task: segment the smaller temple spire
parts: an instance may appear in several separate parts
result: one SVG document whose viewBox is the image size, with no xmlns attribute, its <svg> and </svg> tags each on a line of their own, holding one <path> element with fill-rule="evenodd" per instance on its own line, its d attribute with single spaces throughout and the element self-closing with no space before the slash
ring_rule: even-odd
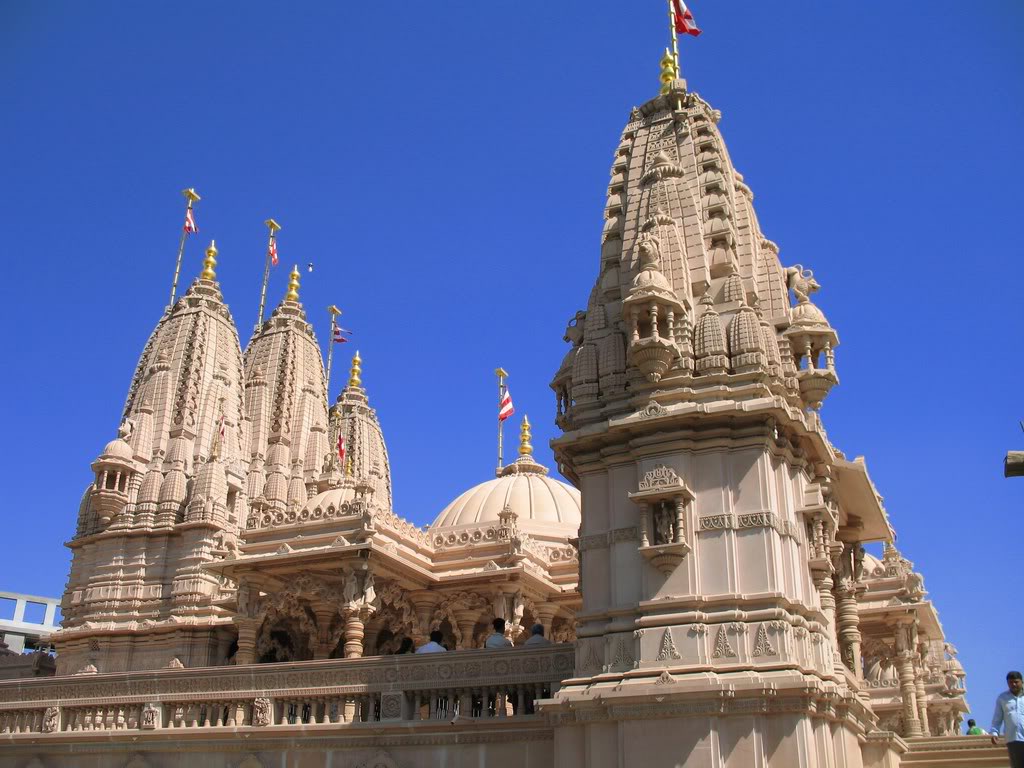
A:
<svg viewBox="0 0 1024 768">
<path fill-rule="evenodd" d="M 353 388 L 357 388 L 361 387 L 361 358 L 359 353 L 357 350 L 352 361 L 352 365 L 350 371 L 350 377 L 348 383 L 348 387 Z"/>
<path fill-rule="evenodd" d="M 203 263 L 203 270 L 200 276 L 201 280 L 214 282 L 216 279 L 215 269 L 217 262 L 218 251 L 215 245 L 215 241 L 211 240 L 210 246 L 206 250 L 206 256 Z"/>
<path fill-rule="evenodd" d="M 297 268 L 297 265 L 294 265 L 289 277 L 288 289 L 283 300 L 290 302 L 299 303 L 300 274 Z"/>
<path fill-rule="evenodd" d="M 520 430 L 520 438 L 519 455 L 525 457 L 532 456 L 531 431 L 528 417 L 524 414 Z"/>
</svg>

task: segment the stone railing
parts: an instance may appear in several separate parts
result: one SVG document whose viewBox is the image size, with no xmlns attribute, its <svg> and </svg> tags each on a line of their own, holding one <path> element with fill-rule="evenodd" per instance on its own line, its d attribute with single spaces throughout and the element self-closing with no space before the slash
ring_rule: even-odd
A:
<svg viewBox="0 0 1024 768">
<path fill-rule="evenodd" d="M 551 696 L 573 671 L 574 647 L 567 644 L 528 649 L 486 650 L 228 667 L 173 669 L 0 682 L 0 742 L 18 734 L 51 734 L 57 739 L 70 732 L 97 731 L 164 731 L 171 729 L 273 728 L 279 726 L 373 723 L 375 728 L 390 722 L 494 718 L 520 718 L 534 714 L 533 701 Z"/>
</svg>

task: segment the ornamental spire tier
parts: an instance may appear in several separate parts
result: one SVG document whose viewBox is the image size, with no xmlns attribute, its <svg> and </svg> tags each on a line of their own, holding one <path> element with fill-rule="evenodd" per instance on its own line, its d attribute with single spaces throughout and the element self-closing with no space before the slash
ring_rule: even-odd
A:
<svg viewBox="0 0 1024 768">
<path fill-rule="evenodd" d="M 283 299 L 250 343 L 245 353 L 245 410 L 250 427 L 247 490 L 251 505 L 250 516 L 294 514 L 317 491 L 323 458 L 328 449 L 327 389 L 321 352 L 314 330 L 299 300 L 300 273 L 294 266 Z"/>
<path fill-rule="evenodd" d="M 319 486 L 321 492 L 350 485 L 363 491 L 381 509 L 392 510 L 391 472 L 387 448 L 376 410 L 370 406 L 368 396 L 362 380 L 362 358 L 357 350 L 352 359 L 348 382 L 330 410 L 329 450 L 324 458 Z M 340 435 L 343 439 L 346 460 L 343 466 L 336 449 Z"/>
<path fill-rule="evenodd" d="M 60 674 L 91 664 L 131 663 L 135 668 L 164 665 L 168 653 L 202 664 L 212 662 L 218 629 L 220 582 L 202 569 L 217 541 L 234 540 L 245 514 L 244 463 L 248 441 L 242 409 L 242 360 L 236 328 L 216 280 L 216 245 L 210 242 L 200 276 L 162 317 L 147 343 L 133 378 L 117 438 L 107 444 L 93 465 L 95 479 L 84 496 L 75 537 L 69 544 L 73 554 L 71 573 L 62 605 L 64 628 L 52 637 L 60 653 Z M 178 622 L 187 620 L 187 631 Z"/>
</svg>

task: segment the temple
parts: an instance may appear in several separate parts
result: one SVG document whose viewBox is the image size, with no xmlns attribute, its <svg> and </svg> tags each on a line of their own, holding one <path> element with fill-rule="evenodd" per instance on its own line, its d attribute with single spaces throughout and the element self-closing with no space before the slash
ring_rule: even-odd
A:
<svg viewBox="0 0 1024 768">
<path fill-rule="evenodd" d="M 719 126 L 722 115 L 688 87 L 666 54 L 660 93 L 632 110 L 613 155 L 596 278 L 588 299 L 564 331 L 569 348 L 554 376 L 555 455 L 564 483 L 533 457 L 529 421 L 522 420 L 517 460 L 462 493 L 422 529 L 393 509 L 391 471 L 383 428 L 364 382 L 373 372 L 356 353 L 345 389 L 331 402 L 318 341 L 300 301 L 299 272 L 293 269 L 286 295 L 243 350 L 216 276 L 217 249 L 211 242 L 200 275 L 159 320 L 139 360 L 114 437 L 99 453 L 79 508 L 61 629 L 53 634 L 58 676 L 0 683 L 0 766 L 238 766 L 305 765 L 671 766 L 853 768 L 993 764 L 990 744 L 958 736 L 966 704 L 964 674 L 919 574 L 897 548 L 895 529 L 862 458 L 848 459 L 828 438 L 820 411 L 838 376 L 838 334 L 816 302 L 818 282 L 804 265 L 783 266 L 779 247 L 761 233 L 750 188 L 730 160 Z M 393 655 L 405 638 L 418 645 L 439 630 L 450 654 Z M 505 618 L 509 650 L 482 648 L 494 617 Z M 526 646 L 535 623 L 552 643 Z"/>
</svg>

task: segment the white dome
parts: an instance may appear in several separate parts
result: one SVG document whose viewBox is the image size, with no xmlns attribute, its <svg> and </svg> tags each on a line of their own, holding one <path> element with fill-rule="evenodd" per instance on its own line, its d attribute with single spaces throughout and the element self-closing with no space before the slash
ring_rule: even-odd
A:
<svg viewBox="0 0 1024 768">
<path fill-rule="evenodd" d="M 508 505 L 518 516 L 517 524 L 524 532 L 567 534 L 576 536 L 581 522 L 581 504 L 579 491 L 567 484 L 548 477 L 542 473 L 544 467 L 521 461 L 508 467 L 502 476 L 478 485 L 466 491 L 445 508 L 432 524 L 431 529 L 446 528 L 499 522 L 499 513 Z"/>
</svg>

